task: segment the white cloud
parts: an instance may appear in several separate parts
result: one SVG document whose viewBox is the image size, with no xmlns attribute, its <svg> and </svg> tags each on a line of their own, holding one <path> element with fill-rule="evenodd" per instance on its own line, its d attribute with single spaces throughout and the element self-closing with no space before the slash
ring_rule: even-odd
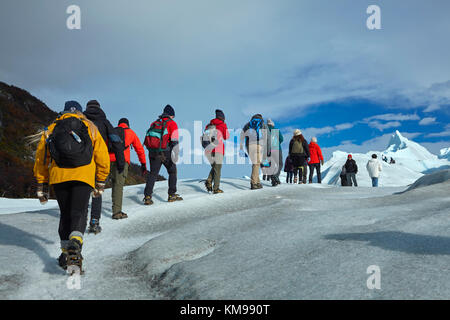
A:
<svg viewBox="0 0 450 320">
<path fill-rule="evenodd" d="M 368 124 L 370 127 L 378 129 L 380 131 L 384 131 L 384 130 L 389 128 L 400 127 L 401 125 L 402 124 L 398 121 L 393 121 L 385 123 L 384 124 L 379 122 L 380 121 L 372 121 L 368 122 Z"/>
<path fill-rule="evenodd" d="M 424 125 L 429 125 L 435 123 L 436 123 L 436 118 L 434 117 L 426 117 L 422 119 L 419 123 L 419 125 L 426 126 Z"/>
<path fill-rule="evenodd" d="M 424 112 L 428 113 L 431 112 L 435 111 L 440 110 L 441 106 L 437 104 L 430 104 L 425 110 L 424 108 Z"/>
<path fill-rule="evenodd" d="M 364 119 L 364 121 L 378 120 L 391 121 L 405 121 L 416 120 L 420 120 L 420 117 L 416 114 L 399 114 L 387 113 L 389 114 L 385 114 L 375 115 Z"/>
<path fill-rule="evenodd" d="M 444 131 L 435 133 L 431 133 L 425 136 L 428 137 L 446 137 L 450 136 L 450 124 L 447 124 L 444 129 Z"/>
</svg>

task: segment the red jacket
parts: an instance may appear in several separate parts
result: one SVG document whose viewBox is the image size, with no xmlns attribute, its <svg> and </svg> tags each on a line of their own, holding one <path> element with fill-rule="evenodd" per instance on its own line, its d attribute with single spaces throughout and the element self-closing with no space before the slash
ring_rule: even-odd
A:
<svg viewBox="0 0 450 320">
<path fill-rule="evenodd" d="M 210 120 L 210 124 L 215 125 L 218 132 L 218 137 L 219 143 L 217 147 L 211 151 L 206 150 L 205 152 L 210 153 L 212 152 L 217 153 L 225 154 L 225 149 L 223 140 L 227 140 L 229 138 L 229 134 L 226 123 L 223 121 L 217 118 Z M 205 131 L 207 129 L 206 128 L 209 124 L 205 127 Z"/>
<path fill-rule="evenodd" d="M 133 130 L 132 130 L 124 123 L 122 123 L 118 126 L 124 128 L 125 140 L 125 146 L 126 148 L 124 152 L 125 160 L 129 165 L 130 163 L 130 145 L 132 145 L 138 157 L 141 164 L 146 164 L 146 157 L 144 149 L 139 139 Z M 116 158 L 114 153 L 110 153 L 110 161 L 115 163 L 116 159 Z"/>
<path fill-rule="evenodd" d="M 309 145 L 310 155 L 310 162 L 309 160 L 308 164 L 315 164 L 319 163 L 324 160 L 321 150 L 317 143 L 313 142 L 312 141 Z"/>
</svg>

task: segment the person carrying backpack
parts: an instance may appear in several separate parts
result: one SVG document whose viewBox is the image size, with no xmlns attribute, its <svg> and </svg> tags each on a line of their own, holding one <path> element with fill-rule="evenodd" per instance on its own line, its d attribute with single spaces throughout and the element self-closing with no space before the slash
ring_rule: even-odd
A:
<svg viewBox="0 0 450 320">
<path fill-rule="evenodd" d="M 285 172 L 287 173 L 286 178 L 286 183 L 291 183 L 293 182 L 294 170 L 294 166 L 291 157 L 288 155 L 286 158 L 285 162 L 284 171 Z"/>
<path fill-rule="evenodd" d="M 294 183 L 297 183 L 297 173 L 299 178 L 298 181 L 299 184 L 306 184 L 307 168 L 307 160 L 310 156 L 309 148 L 308 144 L 302 134 L 301 130 L 296 129 L 292 138 L 289 145 L 289 156 L 291 157 L 294 167 Z"/>
<path fill-rule="evenodd" d="M 259 173 L 260 167 L 262 162 L 266 162 L 268 157 L 270 156 L 270 136 L 268 133 L 268 127 L 265 123 L 261 114 L 256 114 L 251 119 L 244 127 L 240 136 L 240 152 L 243 153 L 243 145 L 245 141 L 246 149 L 252 163 L 251 186 L 251 190 L 261 189 L 262 185 L 260 181 Z"/>
<path fill-rule="evenodd" d="M 317 174 L 317 179 L 318 183 L 321 183 L 321 165 L 323 165 L 324 161 L 324 159 L 320 148 L 318 144 L 317 143 L 317 138 L 313 137 L 309 145 L 310 156 L 310 160 L 308 163 L 310 171 L 309 178 L 309 183 L 312 183 L 313 176 L 314 172 L 314 168 L 316 170 Z"/>
<path fill-rule="evenodd" d="M 144 146 L 145 145 L 149 151 L 150 167 L 150 172 L 147 177 L 146 186 L 144 192 L 145 196 L 143 200 L 145 205 L 153 205 L 152 195 L 155 183 L 162 165 L 166 167 L 169 177 L 168 182 L 169 186 L 168 193 L 168 202 L 184 200 L 181 196 L 177 194 L 177 171 L 176 162 L 178 161 L 179 149 L 179 145 L 178 126 L 174 120 L 175 112 L 171 105 L 167 105 L 157 120 L 152 123 L 146 134 Z"/>
<path fill-rule="evenodd" d="M 146 162 L 145 151 L 139 139 L 134 131 L 129 126 L 129 121 L 127 118 L 123 118 L 118 121 L 118 126 L 114 129 L 116 133 L 120 138 L 120 141 L 123 141 L 124 154 L 125 160 L 124 170 L 120 172 L 115 154 L 110 151 L 111 169 L 112 195 L 112 211 L 113 213 L 112 218 L 116 220 L 127 218 L 129 216 L 122 211 L 123 190 L 128 173 L 128 169 L 130 164 L 130 148 L 132 147 L 135 151 L 141 164 L 142 175 L 146 174 Z"/>
<path fill-rule="evenodd" d="M 356 188 L 358 186 L 356 178 L 356 175 L 358 171 L 358 167 L 355 160 L 352 159 L 352 155 L 350 154 L 349 153 L 348 158 L 345 164 L 345 168 L 347 184 L 352 187 L 352 181 L 353 183 L 353 184 Z"/>
<path fill-rule="evenodd" d="M 270 174 L 272 186 L 276 186 L 282 183 L 280 182 L 279 176 L 283 167 L 283 158 L 281 145 L 284 140 L 283 136 L 280 130 L 275 128 L 274 122 L 270 119 L 268 119 L 267 122 L 268 127 L 270 136 L 270 159 L 271 167 L 268 169 L 271 174 Z"/>
<path fill-rule="evenodd" d="M 125 165 L 124 148 L 123 143 L 120 138 L 116 133 L 113 127 L 106 117 L 104 111 L 102 110 L 99 102 L 95 100 L 90 100 L 87 104 L 84 113 L 85 116 L 96 125 L 103 139 L 108 147 L 109 153 L 114 153 L 116 160 L 118 173 L 123 173 Z M 102 195 L 98 197 L 92 197 L 90 222 L 89 224 L 88 233 L 98 234 L 102 230 L 99 224 L 101 216 L 102 204 Z"/>
<path fill-rule="evenodd" d="M 205 133 L 202 140 L 210 143 L 205 147 L 205 154 L 211 165 L 211 169 L 208 177 L 205 182 L 205 186 L 208 192 L 213 192 L 213 194 L 224 193 L 219 187 L 220 187 L 221 170 L 225 153 L 225 148 L 223 140 L 227 140 L 229 138 L 229 134 L 225 120 L 225 116 L 222 110 L 218 109 L 215 112 L 216 118 L 211 120 L 205 129 Z M 207 138 L 205 135 L 208 130 Z"/>
<path fill-rule="evenodd" d="M 37 183 L 37 195 L 41 203 L 45 204 L 49 197 L 49 185 L 53 187 L 60 210 L 59 235 L 61 242 L 61 248 L 62 252 L 58 259 L 59 264 L 64 270 L 71 266 L 78 266 L 81 273 L 83 258 L 81 254 L 83 243 L 83 236 L 86 229 L 87 219 L 87 209 L 91 193 L 96 197 L 100 196 L 104 191 L 105 181 L 109 174 L 110 164 L 107 147 L 96 126 L 82 114 L 82 108 L 77 101 L 67 101 L 64 110 L 53 123 L 46 128 L 41 136 L 37 149 L 34 167 L 34 173 Z"/>
</svg>

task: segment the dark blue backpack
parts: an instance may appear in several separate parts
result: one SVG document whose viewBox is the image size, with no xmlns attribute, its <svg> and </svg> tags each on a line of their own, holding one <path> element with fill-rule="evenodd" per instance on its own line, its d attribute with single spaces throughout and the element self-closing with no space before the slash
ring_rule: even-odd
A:
<svg viewBox="0 0 450 320">
<path fill-rule="evenodd" d="M 249 128 L 256 130 L 257 135 L 258 140 L 260 137 L 259 130 L 262 126 L 263 122 L 263 120 L 258 118 L 253 118 L 249 123 Z"/>
</svg>

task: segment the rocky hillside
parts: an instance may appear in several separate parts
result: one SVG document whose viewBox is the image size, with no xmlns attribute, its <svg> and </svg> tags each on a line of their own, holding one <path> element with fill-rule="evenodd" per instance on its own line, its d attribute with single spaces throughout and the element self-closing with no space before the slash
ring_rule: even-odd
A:
<svg viewBox="0 0 450 320">
<path fill-rule="evenodd" d="M 53 121 L 56 117 L 57 113 L 51 110 L 41 101 L 23 89 L 0 82 L 0 188 L 0 197 L 29 197 L 34 195 L 33 186 L 33 175 L 32 171 L 33 167 L 35 147 L 29 146 L 24 137 L 34 134 Z"/>
<path fill-rule="evenodd" d="M 48 108 L 44 103 L 23 89 L 0 82 L 0 193 L 0 197 L 17 198 L 24 198 L 35 197 L 35 183 L 33 175 L 34 156 L 36 145 L 29 145 L 25 138 L 36 133 L 50 124 L 57 117 L 57 113 Z M 129 185 L 145 183 L 145 179 L 141 175 L 140 166 L 136 165 L 132 165 L 129 170 L 129 175 L 126 184 Z"/>
</svg>

